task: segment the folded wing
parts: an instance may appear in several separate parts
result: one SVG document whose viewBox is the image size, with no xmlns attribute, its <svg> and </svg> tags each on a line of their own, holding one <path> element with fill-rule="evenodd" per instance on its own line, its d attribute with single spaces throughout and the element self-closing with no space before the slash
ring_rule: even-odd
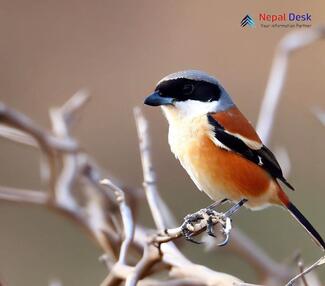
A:
<svg viewBox="0 0 325 286">
<path fill-rule="evenodd" d="M 224 120 L 218 120 L 218 115 L 211 113 L 208 116 L 208 122 L 211 128 L 211 138 L 214 143 L 219 146 L 231 152 L 234 152 L 245 158 L 250 161 L 258 165 L 270 174 L 273 178 L 278 179 L 283 182 L 286 186 L 292 190 L 294 190 L 293 186 L 284 178 L 281 168 L 277 160 L 272 152 L 265 146 L 261 142 L 254 130 L 249 130 L 251 134 L 256 135 L 256 137 L 247 138 L 244 133 L 240 134 L 240 130 L 236 130 L 236 133 L 230 132 L 221 122 Z M 244 124 L 249 124 L 249 126 L 245 126 L 246 130 L 252 128 L 250 129 L 254 129 L 250 125 L 246 118 Z"/>
</svg>

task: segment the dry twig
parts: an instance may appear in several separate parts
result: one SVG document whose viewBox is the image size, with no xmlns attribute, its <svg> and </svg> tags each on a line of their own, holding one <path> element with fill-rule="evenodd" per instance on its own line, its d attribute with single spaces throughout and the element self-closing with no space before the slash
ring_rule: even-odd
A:
<svg viewBox="0 0 325 286">
<path fill-rule="evenodd" d="M 281 41 L 277 47 L 271 70 L 264 96 L 259 113 L 257 127 L 257 131 L 265 145 L 269 145 L 272 128 L 274 124 L 275 116 L 279 101 L 282 94 L 282 91 L 286 77 L 289 57 L 295 51 L 313 43 L 318 40 L 325 38 L 325 26 L 321 26 L 317 28 L 300 31 L 295 31 L 287 34 Z"/>
<path fill-rule="evenodd" d="M 296 276 L 289 281 L 286 285 L 286 286 L 290 286 L 295 284 L 297 280 L 298 280 L 303 277 L 308 273 L 324 264 L 325 264 L 325 256 L 323 256 L 314 263 L 308 267 L 306 268 Z"/>
</svg>

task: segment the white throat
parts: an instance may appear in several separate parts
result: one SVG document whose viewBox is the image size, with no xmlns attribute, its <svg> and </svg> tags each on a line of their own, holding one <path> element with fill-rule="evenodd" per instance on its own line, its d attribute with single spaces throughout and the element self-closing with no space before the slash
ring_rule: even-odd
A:
<svg viewBox="0 0 325 286">
<path fill-rule="evenodd" d="M 175 108 L 177 109 L 181 116 L 186 117 L 196 117 L 202 115 L 204 115 L 210 112 L 214 112 L 217 111 L 219 103 L 218 101 L 204 102 L 199 101 L 195 100 L 188 100 L 184 101 L 180 101 L 175 103 Z"/>
</svg>

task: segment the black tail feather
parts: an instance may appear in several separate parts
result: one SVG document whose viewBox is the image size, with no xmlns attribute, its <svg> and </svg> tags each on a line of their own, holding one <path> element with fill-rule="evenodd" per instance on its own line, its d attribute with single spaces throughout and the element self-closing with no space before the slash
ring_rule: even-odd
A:
<svg viewBox="0 0 325 286">
<path fill-rule="evenodd" d="M 317 244 L 325 251 L 325 243 L 323 239 L 320 235 L 311 224 L 304 216 L 295 206 L 295 205 L 290 202 L 289 203 L 285 205 L 295 219 L 301 224 L 310 235 Z"/>
</svg>

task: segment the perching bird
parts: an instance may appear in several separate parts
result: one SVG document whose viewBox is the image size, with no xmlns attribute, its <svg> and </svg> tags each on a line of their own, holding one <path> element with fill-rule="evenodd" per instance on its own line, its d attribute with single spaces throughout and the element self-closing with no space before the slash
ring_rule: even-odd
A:
<svg viewBox="0 0 325 286">
<path fill-rule="evenodd" d="M 280 181 L 290 189 L 295 190 L 284 177 L 280 165 L 273 154 L 263 143 L 250 123 L 239 110 L 226 91 L 215 78 L 201 71 L 188 70 L 170 74 L 159 81 L 153 93 L 145 99 L 145 104 L 152 106 L 161 106 L 169 124 L 169 130 L 168 139 L 171 150 L 199 189 L 204 192 L 214 201 L 220 201 L 229 200 L 237 204 L 237 208 L 243 204 L 250 209 L 261 209 L 270 205 L 276 205 L 281 206 L 288 210 L 318 244 L 325 250 L 325 242 L 315 229 L 296 207 L 292 204 L 279 182 Z"/>
</svg>

